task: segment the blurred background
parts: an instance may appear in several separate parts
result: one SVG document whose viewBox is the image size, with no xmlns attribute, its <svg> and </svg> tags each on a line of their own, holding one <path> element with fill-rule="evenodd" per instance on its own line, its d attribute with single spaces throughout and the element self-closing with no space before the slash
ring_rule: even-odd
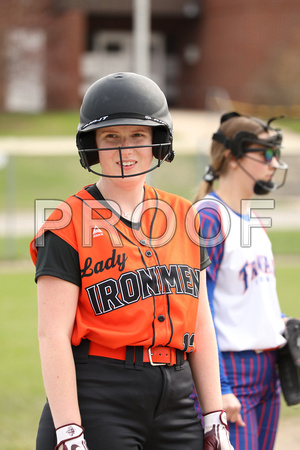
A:
<svg viewBox="0 0 300 450">
<path fill-rule="evenodd" d="M 281 306 L 287 314 L 300 317 L 299 293 L 300 289 L 300 84 L 300 0 L 37 0 L 0 0 L 0 287 L 1 322 L 0 333 L 3 361 L 0 367 L 0 411 L 3 423 L 2 445 L 6 450 L 33 449 L 37 423 L 44 398 L 39 362 L 37 337 L 36 287 L 34 281 L 34 269 L 29 257 L 29 243 L 35 231 L 35 200 L 46 199 L 62 200 L 98 179 L 80 167 L 75 141 L 81 101 L 86 89 L 99 78 L 113 72 L 132 71 L 151 77 L 166 94 L 174 123 L 174 143 L 176 157 L 172 165 L 165 163 L 149 177 L 148 182 L 162 189 L 193 199 L 207 163 L 211 137 L 218 127 L 221 113 L 233 110 L 263 118 L 286 115 L 274 123 L 283 130 L 282 159 L 290 165 L 286 185 L 267 199 L 275 199 L 275 208 L 259 211 L 265 217 L 271 217 L 272 225 L 269 232 L 273 245 Z M 299 444 L 296 435 L 300 414 L 298 407 L 286 407 L 284 401 L 276 450 L 283 450 L 288 445 L 295 449 Z"/>
<path fill-rule="evenodd" d="M 226 0 L 100 0 L 9 0 L 1 0 L 0 29 L 1 33 L 0 106 L 2 110 L 27 112 L 77 108 L 86 89 L 93 81 L 109 73 L 119 71 L 131 71 L 142 72 L 155 80 L 166 94 L 171 108 L 222 109 L 232 102 L 241 108 L 263 114 L 284 112 L 291 116 L 299 116 L 300 102 L 300 91 L 299 87 L 300 67 L 299 51 L 300 41 L 299 30 L 300 6 L 298 0 Z"/>
</svg>

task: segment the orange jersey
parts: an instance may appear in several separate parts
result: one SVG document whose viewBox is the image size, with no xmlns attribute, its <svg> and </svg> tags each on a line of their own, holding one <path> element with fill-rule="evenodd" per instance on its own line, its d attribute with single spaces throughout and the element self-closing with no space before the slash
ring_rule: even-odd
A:
<svg viewBox="0 0 300 450">
<path fill-rule="evenodd" d="M 199 219 L 190 202 L 182 198 L 145 185 L 144 207 L 139 229 L 132 228 L 120 220 L 119 215 L 108 207 L 107 203 L 95 200 L 85 188 L 65 201 L 53 212 L 32 241 L 30 246 L 32 260 L 36 265 L 37 253 L 35 239 L 42 237 L 44 232 L 49 229 L 73 247 L 78 253 L 81 276 L 81 284 L 76 315 L 72 337 L 72 345 L 79 345 L 83 337 L 110 350 L 126 346 L 169 346 L 188 352 L 194 351 L 194 335 L 198 304 L 200 273 Z"/>
</svg>

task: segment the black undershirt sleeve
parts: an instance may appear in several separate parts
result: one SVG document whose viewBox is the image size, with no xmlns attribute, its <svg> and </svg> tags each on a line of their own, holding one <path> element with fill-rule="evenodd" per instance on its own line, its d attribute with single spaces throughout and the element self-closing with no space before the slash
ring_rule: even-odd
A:
<svg viewBox="0 0 300 450">
<path fill-rule="evenodd" d="M 72 283 L 80 287 L 81 287 L 81 283 L 79 259 L 78 252 L 70 245 L 58 236 L 50 231 L 46 231 L 44 241 L 44 245 L 40 247 L 37 247 L 38 251 L 37 258 L 35 280 L 37 281 L 38 277 L 44 275 L 56 277 Z"/>
<path fill-rule="evenodd" d="M 207 268 L 211 263 L 210 259 L 209 257 L 205 246 L 201 245 L 201 240 L 202 236 L 201 229 L 199 230 L 200 244 L 199 242 L 200 248 L 200 262 L 201 260 L 200 266 L 200 270 L 203 270 Z"/>
</svg>

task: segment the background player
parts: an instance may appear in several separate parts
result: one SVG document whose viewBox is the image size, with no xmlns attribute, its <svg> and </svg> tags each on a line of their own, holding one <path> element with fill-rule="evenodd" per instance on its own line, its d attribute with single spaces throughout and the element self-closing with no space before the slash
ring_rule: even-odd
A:
<svg viewBox="0 0 300 450">
<path fill-rule="evenodd" d="M 201 222 L 201 229 L 212 264 L 207 269 L 207 291 L 218 337 L 223 404 L 227 414 L 232 445 L 238 450 L 250 449 L 257 450 L 273 448 L 279 418 L 280 398 L 279 384 L 276 368 L 277 348 L 286 343 L 283 334 L 285 327 L 277 296 L 273 256 L 269 239 L 263 226 L 256 217 L 253 224 L 250 201 L 255 194 L 262 195 L 276 190 L 284 184 L 287 172 L 287 165 L 279 159 L 282 136 L 279 130 L 271 127 L 270 122 L 265 123 L 257 119 L 233 112 L 222 116 L 219 130 L 214 134 L 210 152 L 211 164 L 207 169 L 196 199 Z M 212 191 L 215 180 L 219 180 L 216 189 Z M 279 175 L 280 181 L 276 180 L 275 172 Z M 247 242 L 250 233 L 251 243 Z"/>
<path fill-rule="evenodd" d="M 206 251 L 199 246 L 199 226 L 194 240 L 187 235 L 186 218 L 199 218 L 185 199 L 157 190 L 145 184 L 145 174 L 165 161 L 171 162 L 174 157 L 172 146 L 173 127 L 165 96 L 155 83 L 149 79 L 132 73 L 118 73 L 102 78 L 92 85 L 83 99 L 77 136 L 77 144 L 82 166 L 101 176 L 97 183 L 84 188 L 61 204 L 49 218 L 31 244 L 31 254 L 36 267 L 39 313 L 39 337 L 43 379 L 48 400 L 42 413 L 37 438 L 37 450 L 69 449 L 111 450 L 142 449 L 147 450 L 206 449 L 231 450 L 222 404 L 217 357 L 217 346 L 206 292 L 205 269 L 209 263 Z M 203 429 L 191 398 L 193 380 L 205 414 L 204 447 L 203 442 Z"/>
</svg>

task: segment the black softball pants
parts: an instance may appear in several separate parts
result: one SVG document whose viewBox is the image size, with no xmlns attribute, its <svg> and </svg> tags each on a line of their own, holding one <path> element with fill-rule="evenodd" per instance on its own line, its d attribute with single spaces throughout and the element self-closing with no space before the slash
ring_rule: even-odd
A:
<svg viewBox="0 0 300 450">
<path fill-rule="evenodd" d="M 94 356 L 89 356 L 86 364 L 76 364 L 79 405 L 82 419 L 82 425 L 85 429 L 85 437 L 89 450 L 203 450 L 203 429 L 194 407 L 194 402 L 190 397 L 192 390 L 192 378 L 189 363 L 185 361 L 180 371 L 174 366 L 153 366 L 145 362 L 140 370 L 126 368 L 123 361 Z M 56 435 L 48 403 L 46 403 L 40 420 L 37 438 L 36 450 L 54 450 L 56 443 Z"/>
</svg>

